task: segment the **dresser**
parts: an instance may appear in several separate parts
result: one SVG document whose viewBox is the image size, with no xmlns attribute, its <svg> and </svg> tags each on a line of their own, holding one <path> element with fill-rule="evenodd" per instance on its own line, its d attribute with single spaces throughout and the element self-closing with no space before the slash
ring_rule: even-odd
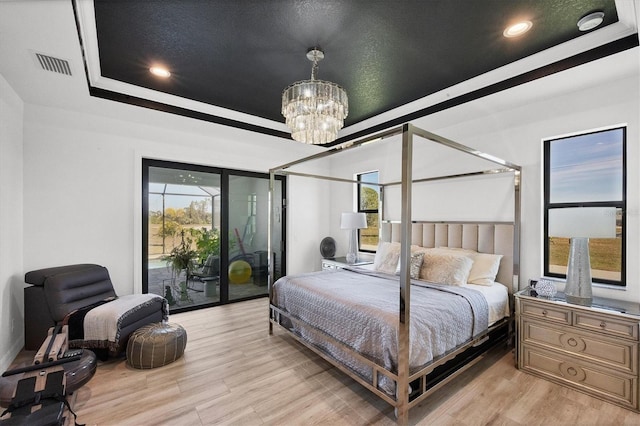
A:
<svg viewBox="0 0 640 426">
<path fill-rule="evenodd" d="M 517 329 L 517 367 L 524 371 L 635 411 L 639 411 L 639 340 L 640 306 L 634 303 L 595 298 L 591 307 L 567 303 L 562 292 L 551 298 L 537 295 L 534 289 L 528 288 L 515 294 Z"/>
</svg>

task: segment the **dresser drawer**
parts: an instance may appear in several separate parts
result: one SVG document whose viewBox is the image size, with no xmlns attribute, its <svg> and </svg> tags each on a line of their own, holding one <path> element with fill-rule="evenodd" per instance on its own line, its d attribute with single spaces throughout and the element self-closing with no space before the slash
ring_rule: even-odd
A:
<svg viewBox="0 0 640 426">
<path fill-rule="evenodd" d="M 522 356 L 522 369 L 541 375 L 549 379 L 629 408 L 637 409 L 637 378 L 626 374 L 599 368 L 593 364 L 554 352 L 524 345 Z"/>
<path fill-rule="evenodd" d="M 605 332 L 608 334 L 638 340 L 638 321 L 628 320 L 621 318 L 615 318 L 610 316 L 594 314 L 586 312 L 574 311 L 573 314 L 573 321 L 574 325 L 583 329 L 601 332 Z"/>
<path fill-rule="evenodd" d="M 556 307 L 552 305 L 545 305 L 533 302 L 522 300 L 520 303 L 521 314 L 535 318 L 543 318 L 547 320 L 565 324 L 571 324 L 571 311 L 562 309 L 560 307 Z"/>
<path fill-rule="evenodd" d="M 633 341 L 609 338 L 593 333 L 582 331 L 574 327 L 565 327 L 546 322 L 524 319 L 521 324 L 522 342 L 526 344 L 534 344 L 552 349 L 561 350 L 597 364 L 601 364 L 608 368 L 615 368 L 629 374 L 636 374 L 638 369 L 638 344 Z"/>
</svg>

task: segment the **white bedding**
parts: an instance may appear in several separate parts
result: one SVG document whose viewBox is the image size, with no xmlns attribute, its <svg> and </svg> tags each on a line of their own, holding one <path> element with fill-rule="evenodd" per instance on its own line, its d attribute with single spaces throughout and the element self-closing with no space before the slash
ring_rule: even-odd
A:
<svg viewBox="0 0 640 426">
<path fill-rule="evenodd" d="M 273 303 L 302 323 L 285 323 L 296 333 L 309 342 L 319 347 L 339 361 L 364 377 L 371 378 L 371 370 L 339 346 L 326 339 L 325 333 L 392 372 L 397 366 L 397 326 L 399 305 L 397 276 L 354 268 L 354 273 L 347 270 L 322 271 L 281 277 L 273 286 Z M 409 362 L 410 368 L 417 368 L 468 341 L 486 330 L 490 318 L 500 319 L 499 315 L 491 315 L 488 300 L 492 300 L 494 310 L 501 312 L 503 305 L 496 302 L 500 295 L 500 290 L 491 287 L 474 285 L 470 287 L 440 285 L 412 279 Z M 386 377 L 381 377 L 378 385 L 392 395 L 395 387 Z M 475 287 L 486 287 L 479 290 Z"/>
<path fill-rule="evenodd" d="M 500 320 L 510 315 L 509 306 L 509 301 L 507 287 L 500 283 L 494 282 L 491 286 L 471 284 L 463 284 L 462 287 L 466 287 L 481 292 L 487 301 L 489 308 L 489 326 Z"/>
<path fill-rule="evenodd" d="M 510 315 L 508 291 L 506 286 L 495 281 L 492 285 L 463 284 L 462 287 L 469 288 L 478 291 L 483 294 L 489 307 L 489 326 Z M 355 267 L 353 269 L 363 269 L 369 271 L 374 271 L 374 264 Z"/>
</svg>

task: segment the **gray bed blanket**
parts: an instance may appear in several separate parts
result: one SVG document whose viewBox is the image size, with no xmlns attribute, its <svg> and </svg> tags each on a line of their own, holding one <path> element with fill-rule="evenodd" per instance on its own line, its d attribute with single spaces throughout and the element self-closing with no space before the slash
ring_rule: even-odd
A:
<svg viewBox="0 0 640 426">
<path fill-rule="evenodd" d="M 397 348 L 399 300 L 399 277 L 361 270 L 334 270 L 286 276 L 274 283 L 274 304 L 293 316 L 323 331 L 389 370 L 397 373 Z M 468 288 L 432 284 L 421 281 L 412 281 L 411 297 L 410 344 L 410 369 L 423 366 L 435 358 L 467 341 L 488 328 L 488 305 L 481 293 Z M 293 331 L 323 350 L 367 379 L 371 378 L 372 372 L 370 368 L 311 328 L 303 326 L 294 326 Z M 380 388 L 391 394 L 395 391 L 394 382 L 383 377 L 379 381 Z"/>
</svg>

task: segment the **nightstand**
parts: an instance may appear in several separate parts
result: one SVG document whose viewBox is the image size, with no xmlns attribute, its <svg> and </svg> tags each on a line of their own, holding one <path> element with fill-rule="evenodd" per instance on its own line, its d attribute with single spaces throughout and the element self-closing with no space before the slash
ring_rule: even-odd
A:
<svg viewBox="0 0 640 426">
<path fill-rule="evenodd" d="M 517 329 L 517 368 L 532 374 L 635 411 L 639 411 L 639 338 L 640 304 L 594 297 L 592 306 L 584 306 L 567 303 L 562 292 L 553 297 L 538 296 L 534 289 L 528 288 L 515 294 Z"/>
<path fill-rule="evenodd" d="M 345 267 L 360 266 L 368 265 L 373 264 L 373 260 L 357 259 L 355 263 L 351 264 L 347 263 L 346 257 L 338 257 L 336 258 L 328 258 L 322 259 L 322 270 L 340 269 Z"/>
</svg>

